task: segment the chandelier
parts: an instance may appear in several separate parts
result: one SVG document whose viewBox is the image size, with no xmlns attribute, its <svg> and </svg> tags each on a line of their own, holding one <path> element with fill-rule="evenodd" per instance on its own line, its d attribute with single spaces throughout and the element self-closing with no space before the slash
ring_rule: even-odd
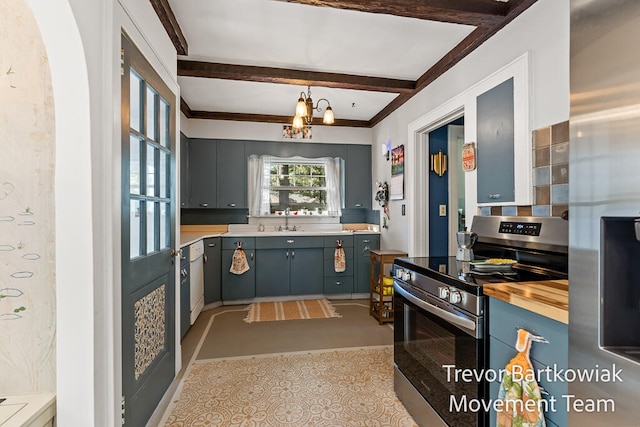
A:
<svg viewBox="0 0 640 427">
<path fill-rule="evenodd" d="M 334 124 L 334 115 L 332 109 L 328 100 L 324 98 L 319 99 L 315 106 L 314 105 L 311 96 L 310 86 L 308 86 L 308 91 L 306 95 L 302 91 L 301 93 L 296 106 L 296 114 L 293 120 L 293 129 L 301 129 L 306 125 L 311 125 L 313 120 L 313 114 L 314 110 L 320 112 L 323 110 L 319 105 L 321 101 L 325 101 L 327 104 L 323 118 L 323 124 Z"/>
</svg>

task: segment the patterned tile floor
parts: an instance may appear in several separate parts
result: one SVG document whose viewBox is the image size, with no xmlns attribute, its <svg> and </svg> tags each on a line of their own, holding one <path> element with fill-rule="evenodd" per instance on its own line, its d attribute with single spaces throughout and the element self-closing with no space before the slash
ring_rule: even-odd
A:
<svg viewBox="0 0 640 427">
<path fill-rule="evenodd" d="M 392 346 L 381 346 L 330 350 L 325 350 L 193 361 L 188 368 L 183 380 L 165 414 L 163 426 L 278 426 L 417 426 L 397 399 L 393 390 Z"/>
</svg>

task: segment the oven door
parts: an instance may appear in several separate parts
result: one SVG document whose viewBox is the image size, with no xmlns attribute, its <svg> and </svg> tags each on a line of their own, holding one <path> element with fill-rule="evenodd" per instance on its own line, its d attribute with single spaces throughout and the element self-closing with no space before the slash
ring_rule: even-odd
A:
<svg viewBox="0 0 640 427">
<path fill-rule="evenodd" d="M 484 426 L 488 416 L 481 411 L 462 410 L 459 406 L 461 402 L 484 398 L 486 394 L 486 382 L 460 377 L 456 382 L 455 369 L 478 374 L 484 366 L 486 354 L 483 330 L 483 318 L 465 318 L 453 319 L 455 313 L 447 312 L 445 303 L 438 307 L 408 291 L 413 286 L 396 281 L 394 288 L 394 363 L 396 370 L 405 378 L 396 378 L 396 383 L 407 380 L 432 409 L 447 426 Z M 427 424 L 427 420 L 415 419 L 420 425 Z M 403 398 L 396 384 L 396 392 L 403 403 Z M 408 407 L 409 412 L 416 418 L 415 412 Z M 435 425 L 432 419 L 428 419 L 428 425 Z M 412 397 L 411 405 L 415 406 L 416 399 Z M 470 327 L 474 323 L 474 332 Z"/>
</svg>

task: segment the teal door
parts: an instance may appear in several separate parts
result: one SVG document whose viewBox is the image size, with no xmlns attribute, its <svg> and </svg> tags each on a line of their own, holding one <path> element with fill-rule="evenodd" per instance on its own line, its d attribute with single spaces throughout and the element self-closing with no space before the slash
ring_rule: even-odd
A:
<svg viewBox="0 0 640 427">
<path fill-rule="evenodd" d="M 127 37 L 122 35 L 122 192 L 122 377 L 124 405 L 124 425 L 133 427 L 144 426 L 173 379 L 175 371 L 175 267 L 174 263 L 175 199 L 175 97 L 146 60 Z"/>
</svg>

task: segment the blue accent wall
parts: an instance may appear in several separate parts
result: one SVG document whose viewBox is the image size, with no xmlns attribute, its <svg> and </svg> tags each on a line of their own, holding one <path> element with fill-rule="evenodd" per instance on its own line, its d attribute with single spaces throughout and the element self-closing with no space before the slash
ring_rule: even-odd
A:
<svg viewBox="0 0 640 427">
<path fill-rule="evenodd" d="M 441 177 L 434 172 L 429 172 L 429 257 L 441 257 L 448 256 L 449 238 L 453 238 L 452 234 L 458 230 L 453 230 L 449 233 L 448 222 L 450 211 L 448 201 L 449 197 L 448 178 L 449 170 Z M 448 152 L 448 125 L 464 125 L 463 118 L 461 118 L 430 132 L 429 133 L 429 156 L 425 161 L 430 162 L 430 154 L 437 154 L 440 149 L 446 155 L 448 163 L 456 160 L 455 155 L 452 159 Z M 445 205 L 447 216 L 439 216 L 439 209 L 440 205 Z"/>
</svg>

